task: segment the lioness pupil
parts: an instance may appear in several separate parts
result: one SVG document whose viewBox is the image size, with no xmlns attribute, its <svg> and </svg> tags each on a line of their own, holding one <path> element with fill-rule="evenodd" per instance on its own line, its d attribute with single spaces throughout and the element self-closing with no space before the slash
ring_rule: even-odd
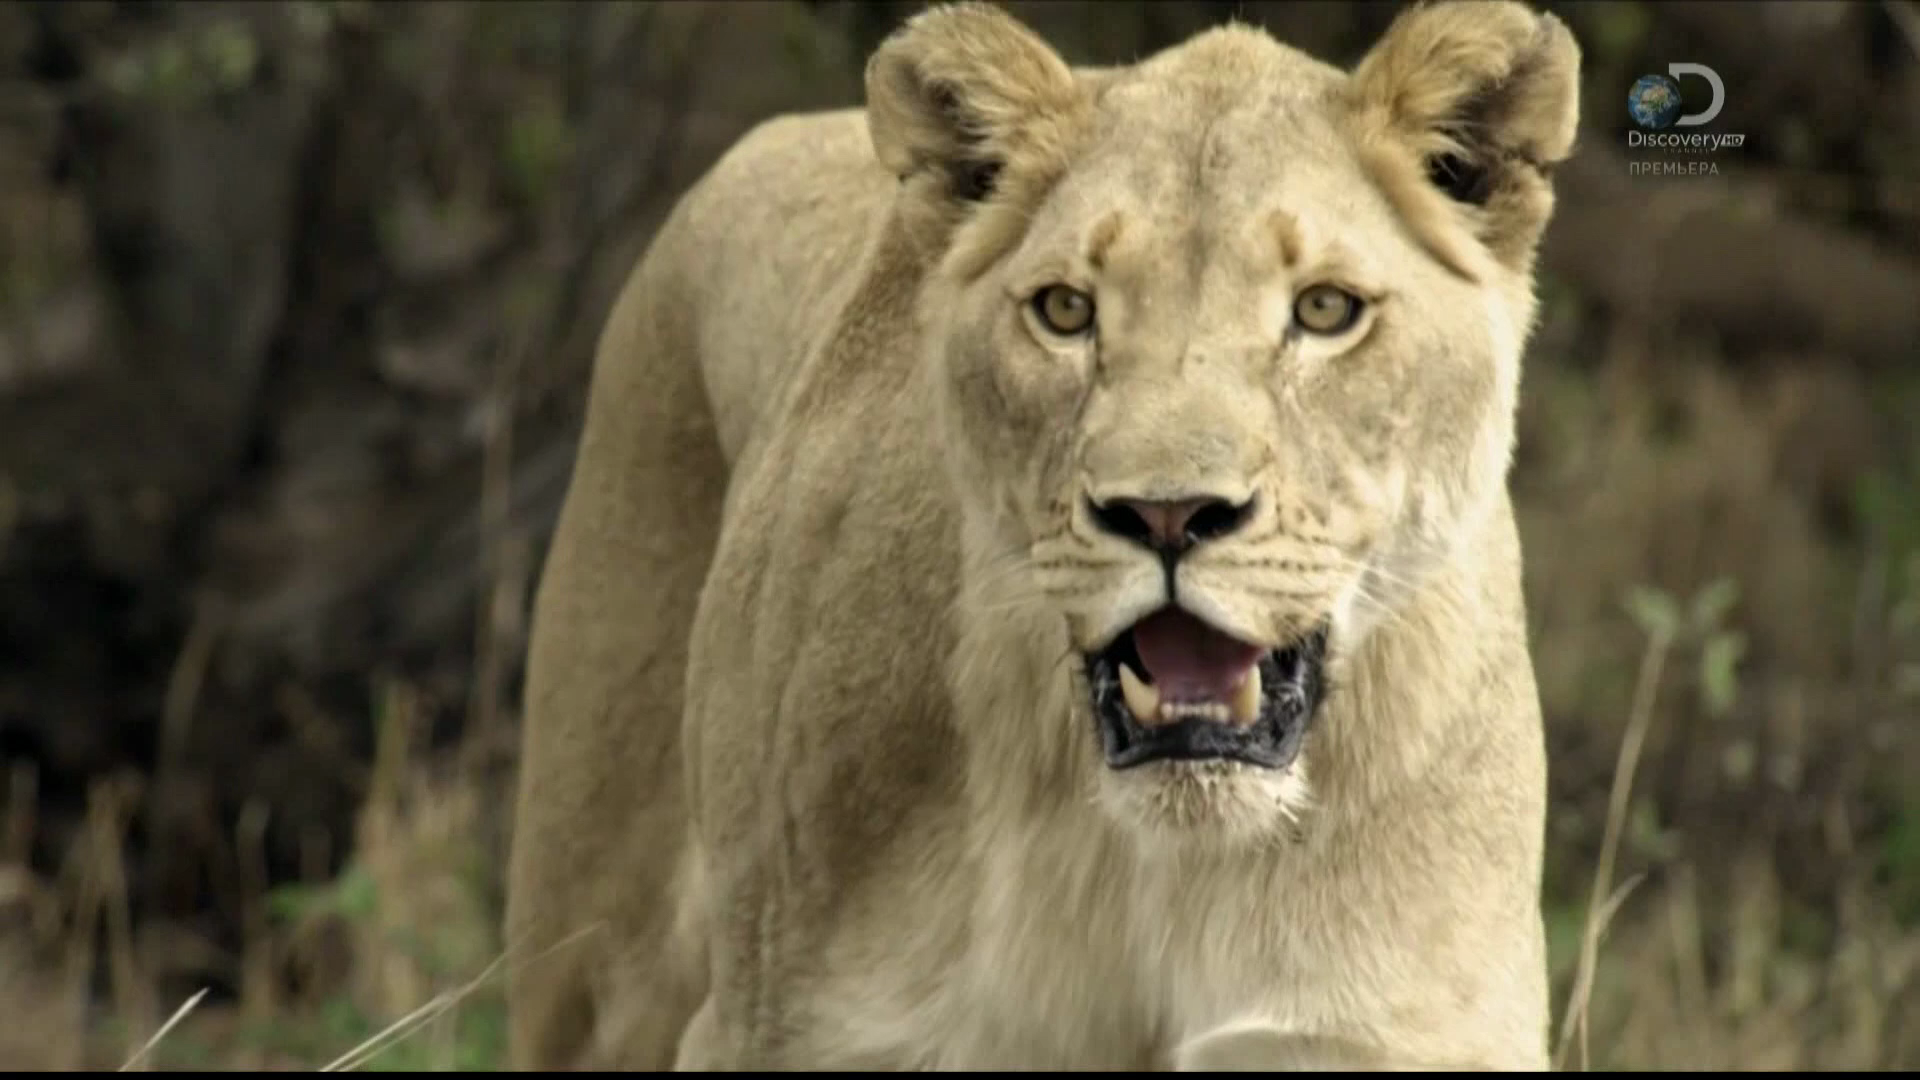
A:
<svg viewBox="0 0 1920 1080">
<path fill-rule="evenodd" d="M 1054 332 L 1068 335 L 1080 333 L 1091 323 L 1093 314 L 1092 301 L 1086 295 L 1068 287 L 1055 285 L 1043 290 L 1038 297 L 1038 310 L 1043 320 Z"/>
<path fill-rule="evenodd" d="M 1319 333 L 1336 333 L 1349 327 L 1358 315 L 1358 300 L 1342 291 L 1330 286 L 1318 286 L 1303 293 L 1296 302 L 1295 317 L 1304 328 Z"/>
</svg>

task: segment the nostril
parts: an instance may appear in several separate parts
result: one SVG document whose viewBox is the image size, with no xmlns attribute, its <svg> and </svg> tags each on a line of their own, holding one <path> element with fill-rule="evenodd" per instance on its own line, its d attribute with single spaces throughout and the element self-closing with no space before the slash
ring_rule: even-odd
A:
<svg viewBox="0 0 1920 1080">
<path fill-rule="evenodd" d="M 1126 502 L 1118 500 L 1104 504 L 1089 499 L 1087 503 L 1088 509 L 1096 524 L 1105 531 L 1123 538 L 1145 542 L 1152 541 L 1153 529 L 1145 517 Z"/>
<path fill-rule="evenodd" d="M 1195 510 L 1184 526 L 1184 534 L 1194 542 L 1203 542 L 1226 535 L 1239 529 L 1251 514 L 1252 500 L 1237 505 L 1223 500 L 1210 500 Z"/>
<path fill-rule="evenodd" d="M 1178 500 L 1114 499 L 1104 503 L 1087 499 L 1088 512 L 1097 526 L 1109 534 L 1138 543 L 1152 550 L 1169 553 L 1182 551 L 1191 546 L 1224 536 L 1242 527 L 1251 515 L 1252 501 L 1236 504 L 1223 499 L 1204 497 Z"/>
</svg>

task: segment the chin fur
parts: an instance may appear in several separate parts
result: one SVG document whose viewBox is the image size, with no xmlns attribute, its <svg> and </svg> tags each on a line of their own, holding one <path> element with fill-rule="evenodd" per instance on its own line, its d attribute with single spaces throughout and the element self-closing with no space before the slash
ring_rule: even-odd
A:
<svg viewBox="0 0 1920 1080">
<path fill-rule="evenodd" d="M 1276 771 L 1232 761 L 1157 761 L 1122 772 L 1100 767 L 1095 800 L 1101 811 L 1118 825 L 1149 843 L 1232 847 L 1259 846 L 1292 838 L 1313 801 L 1304 756 L 1285 769 Z"/>
</svg>

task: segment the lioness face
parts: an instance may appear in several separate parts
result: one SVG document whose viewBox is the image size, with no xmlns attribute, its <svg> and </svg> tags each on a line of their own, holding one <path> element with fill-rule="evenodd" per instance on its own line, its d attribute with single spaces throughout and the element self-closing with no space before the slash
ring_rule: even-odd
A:
<svg viewBox="0 0 1920 1080">
<path fill-rule="evenodd" d="M 1077 711 L 1105 804 L 1136 827 L 1268 832 L 1301 802 L 1321 705 L 1338 685 L 1342 661 L 1418 592 L 1476 516 L 1497 505 L 1509 459 L 1520 347 L 1533 305 L 1522 266 L 1491 260 L 1467 273 L 1421 242 L 1420 206 L 1398 198 L 1369 165 L 1349 75 L 1241 27 L 1213 32 L 1078 92 L 1051 89 L 1077 110 L 1054 177 L 1018 207 L 1018 150 L 997 182 L 1014 195 L 959 218 L 944 258 L 923 288 L 921 310 L 970 526 L 997 551 L 1023 601 L 1044 605 L 1066 630 L 1085 708 Z"/>
</svg>

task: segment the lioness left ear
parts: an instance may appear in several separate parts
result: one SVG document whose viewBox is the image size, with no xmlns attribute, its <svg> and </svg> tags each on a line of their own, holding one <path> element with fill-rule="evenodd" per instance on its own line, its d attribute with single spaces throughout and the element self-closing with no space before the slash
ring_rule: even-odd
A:
<svg viewBox="0 0 1920 1080">
<path fill-rule="evenodd" d="M 1551 168 L 1571 153 L 1577 132 L 1580 48 L 1561 20 L 1511 0 L 1452 0 L 1421 5 L 1400 15 L 1352 74 L 1352 102 L 1368 163 L 1385 173 L 1390 194 L 1426 204 L 1415 211 L 1438 212 L 1430 203 L 1436 196 L 1466 209 L 1476 238 L 1498 259 L 1515 267 L 1528 261 L 1552 208 Z M 1430 195 L 1423 199 L 1412 189 L 1423 185 Z M 1449 262 L 1471 262 L 1456 251 Z"/>
<path fill-rule="evenodd" d="M 870 135 L 879 161 L 903 180 L 926 177 L 938 180 L 941 196 L 957 202 L 981 201 L 996 192 L 1010 166 L 1041 165 L 1064 154 L 1072 133 L 1069 125 L 1084 113 L 1085 93 L 1062 58 L 1014 18 L 984 3 L 968 2 L 933 7 L 911 18 L 879 47 L 867 65 L 865 78 Z"/>
</svg>

